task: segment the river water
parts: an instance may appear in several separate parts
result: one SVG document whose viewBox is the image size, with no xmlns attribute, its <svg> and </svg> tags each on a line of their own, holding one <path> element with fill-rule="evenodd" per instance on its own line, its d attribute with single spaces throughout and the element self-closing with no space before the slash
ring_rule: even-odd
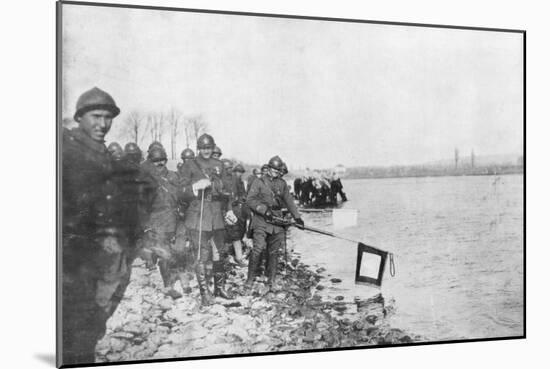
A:
<svg viewBox="0 0 550 369">
<path fill-rule="evenodd" d="M 331 214 L 305 215 L 306 224 L 332 231 L 394 253 L 397 272 L 391 278 L 387 264 L 382 289 L 354 284 L 357 244 L 294 229 L 290 230 L 289 243 L 302 257 L 302 261 L 312 266 L 324 267 L 328 276 L 324 283 L 328 287 L 321 292 L 329 299 L 341 294 L 348 300 L 358 297 L 363 298 L 381 292 L 390 306 L 389 322 L 394 326 L 433 340 L 471 339 L 523 335 L 523 175 L 479 176 L 344 180 L 344 190 L 350 200 L 342 207 L 359 210 L 358 225 L 342 229 L 334 229 Z M 343 283 L 331 284 L 329 278 L 341 278 Z"/>
</svg>

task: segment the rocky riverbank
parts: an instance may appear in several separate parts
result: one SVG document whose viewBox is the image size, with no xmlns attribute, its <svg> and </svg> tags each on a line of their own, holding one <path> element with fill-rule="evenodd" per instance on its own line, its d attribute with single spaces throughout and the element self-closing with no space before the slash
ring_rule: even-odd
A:
<svg viewBox="0 0 550 369">
<path fill-rule="evenodd" d="M 256 282 L 251 292 L 244 291 L 247 268 L 234 268 L 228 280 L 228 287 L 237 295 L 233 301 L 217 298 L 214 306 L 200 307 L 200 297 L 196 283 L 192 281 L 193 293 L 175 300 L 162 294 L 162 283 L 159 272 L 147 270 L 138 258 L 132 272 L 132 280 L 118 309 L 109 321 L 106 336 L 97 344 L 96 357 L 97 362 L 124 361 L 281 351 L 288 351 L 403 343 L 420 341 L 423 337 L 411 335 L 389 326 L 385 318 L 391 311 L 380 294 L 365 300 L 346 301 L 343 296 L 337 296 L 333 299 L 322 298 L 318 292 L 329 286 L 340 282 L 337 278 L 327 278 L 322 268 L 315 270 L 300 262 L 300 256 L 295 253 L 285 267 L 281 262 L 280 288 L 271 293 L 262 281 Z"/>
</svg>

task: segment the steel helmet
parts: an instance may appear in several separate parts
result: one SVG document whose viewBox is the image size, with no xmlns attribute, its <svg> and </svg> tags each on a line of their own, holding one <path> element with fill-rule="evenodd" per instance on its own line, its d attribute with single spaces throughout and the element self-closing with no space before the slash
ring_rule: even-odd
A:
<svg viewBox="0 0 550 369">
<path fill-rule="evenodd" d="M 284 164 L 282 160 L 279 156 L 276 155 L 269 160 L 268 165 L 271 168 L 281 171 L 283 170 L 283 164 Z"/>
<path fill-rule="evenodd" d="M 255 176 L 256 175 L 261 174 L 261 170 L 257 168 L 254 168 L 252 172 Z"/>
<path fill-rule="evenodd" d="M 216 145 L 213 150 L 212 154 L 216 154 L 220 156 L 222 155 L 222 150 Z"/>
<path fill-rule="evenodd" d="M 99 109 L 106 110 L 110 111 L 113 115 L 114 118 L 120 113 L 120 109 L 116 105 L 114 99 L 106 92 L 96 87 L 95 87 L 83 93 L 78 99 L 76 105 L 76 111 L 74 115 L 74 119 L 76 120 L 87 112 L 93 110 Z"/>
<path fill-rule="evenodd" d="M 215 145 L 215 142 L 213 137 L 208 134 L 202 134 L 197 140 L 197 149 L 207 149 L 209 148 L 214 149 Z"/>
<path fill-rule="evenodd" d="M 245 171 L 244 167 L 240 164 L 238 164 L 233 168 L 233 172 L 239 172 L 244 173 Z"/>
<path fill-rule="evenodd" d="M 229 169 L 233 168 L 233 162 L 231 160 L 227 159 L 223 159 L 222 161 L 224 168 L 228 170 Z"/>
<path fill-rule="evenodd" d="M 184 160 L 194 159 L 195 157 L 195 153 L 189 148 L 187 148 L 183 150 L 181 154 L 181 159 Z"/>
<path fill-rule="evenodd" d="M 148 152 L 149 152 L 155 147 L 156 147 L 164 149 L 164 147 L 161 142 L 157 141 L 153 141 L 149 146 L 148 148 Z"/>
<path fill-rule="evenodd" d="M 115 142 L 113 142 L 109 144 L 107 148 L 108 151 L 111 155 L 120 154 L 124 151 L 123 150 L 119 143 Z"/>
<path fill-rule="evenodd" d="M 159 162 L 157 161 L 167 160 L 167 156 L 166 151 L 162 148 L 158 147 L 154 147 L 149 151 L 148 155 L 148 159 L 153 162 Z"/>
<path fill-rule="evenodd" d="M 137 144 L 133 142 L 130 142 L 126 144 L 124 148 L 124 153 L 127 155 L 139 154 L 140 155 L 143 153 Z"/>
</svg>

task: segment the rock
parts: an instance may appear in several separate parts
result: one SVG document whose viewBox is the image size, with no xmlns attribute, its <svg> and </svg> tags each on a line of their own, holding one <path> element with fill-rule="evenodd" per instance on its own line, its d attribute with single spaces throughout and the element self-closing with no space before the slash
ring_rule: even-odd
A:
<svg viewBox="0 0 550 369">
<path fill-rule="evenodd" d="M 367 315 L 365 319 L 369 324 L 374 325 L 378 319 L 378 317 L 374 315 Z"/>
<path fill-rule="evenodd" d="M 195 351 L 190 356 L 209 356 L 218 355 L 233 354 L 241 352 L 238 348 L 233 345 L 229 343 L 223 343 L 221 344 L 211 345 Z"/>
<path fill-rule="evenodd" d="M 316 272 L 318 273 L 322 273 L 326 271 L 327 270 L 323 267 L 321 267 L 317 269 Z"/>
<path fill-rule="evenodd" d="M 209 308 L 209 312 L 212 314 L 214 314 L 225 317 L 226 315 L 227 317 L 226 309 L 223 305 L 219 304 L 214 304 Z"/>
<path fill-rule="evenodd" d="M 210 329 L 214 328 L 218 328 L 226 326 L 231 321 L 226 317 L 214 317 L 214 318 L 206 320 L 204 324 L 204 328 Z"/>
<path fill-rule="evenodd" d="M 242 304 L 238 301 L 232 301 L 223 304 L 224 307 L 229 308 L 240 307 L 241 305 Z"/>
<path fill-rule="evenodd" d="M 110 337 L 114 338 L 127 339 L 132 339 L 134 336 L 134 334 L 129 332 L 124 331 L 120 331 L 111 334 Z"/>
<path fill-rule="evenodd" d="M 318 284 L 315 288 L 320 291 L 325 289 L 325 286 L 324 286 L 320 284 Z"/>
<path fill-rule="evenodd" d="M 345 312 L 343 311 L 347 310 L 347 306 L 344 304 L 339 303 L 335 303 L 334 305 L 333 303 L 333 309 L 339 312 Z"/>
<path fill-rule="evenodd" d="M 106 360 L 110 362 L 114 362 L 121 361 L 122 357 L 123 356 L 119 353 L 111 353 L 106 355 Z"/>
<path fill-rule="evenodd" d="M 109 345 L 112 352 L 119 352 L 123 350 L 126 346 L 126 341 L 116 338 L 111 338 L 109 342 Z"/>
<path fill-rule="evenodd" d="M 174 301 L 170 298 L 166 298 L 159 301 L 158 306 L 161 310 L 171 310 L 174 305 Z"/>
<path fill-rule="evenodd" d="M 342 301 L 344 300 L 344 296 L 339 295 L 335 297 L 335 300 L 338 301 Z"/>
<path fill-rule="evenodd" d="M 253 345 L 253 352 L 259 353 L 266 352 L 269 350 L 270 345 L 267 343 L 259 343 Z"/>
<path fill-rule="evenodd" d="M 369 327 L 368 329 L 367 327 L 366 333 L 367 331 L 367 335 L 372 336 L 376 335 L 380 329 L 377 327 Z"/>
<path fill-rule="evenodd" d="M 228 327 L 226 331 L 227 336 L 230 336 L 235 337 L 241 341 L 246 341 L 249 339 L 249 335 L 247 331 L 244 329 L 238 326 L 234 325 Z"/>
<path fill-rule="evenodd" d="M 329 280 L 333 283 L 341 283 L 342 281 L 341 279 L 337 278 L 332 278 Z"/>
<path fill-rule="evenodd" d="M 413 342 L 412 338 L 408 335 L 405 335 L 399 339 L 400 342 L 405 343 L 409 343 Z"/>
<path fill-rule="evenodd" d="M 359 331 L 363 329 L 365 324 L 362 322 L 358 320 L 359 321 L 355 321 L 352 325 L 354 330 Z"/>
</svg>

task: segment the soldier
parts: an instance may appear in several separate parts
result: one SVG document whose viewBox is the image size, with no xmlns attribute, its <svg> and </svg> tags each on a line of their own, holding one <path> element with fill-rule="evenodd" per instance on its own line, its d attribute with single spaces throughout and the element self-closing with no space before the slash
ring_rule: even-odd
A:
<svg viewBox="0 0 550 369">
<path fill-rule="evenodd" d="M 212 266 L 214 275 L 214 295 L 227 299 L 232 297 L 225 289 L 225 273 L 224 260 L 227 252 L 225 245 L 224 215 L 229 198 L 226 194 L 231 190 L 224 187 L 222 162 L 211 157 L 215 144 L 213 137 L 207 134 L 202 134 L 197 141 L 198 154 L 195 159 L 185 163 L 182 169 L 182 182 L 185 200 L 190 203 L 185 215 L 185 225 L 188 231 L 191 242 L 197 256 L 196 275 L 200 291 L 202 305 L 209 305 L 213 303 L 213 296 L 208 287 L 209 273 L 208 269 Z M 236 222 L 235 215 L 230 211 L 225 215 L 229 222 Z"/>
<path fill-rule="evenodd" d="M 134 223 L 126 219 L 126 215 L 137 209 L 137 203 L 125 199 L 125 194 L 114 179 L 113 161 L 104 143 L 105 136 L 109 132 L 113 120 L 120 112 L 113 98 L 105 92 L 95 87 L 80 96 L 76 105 L 75 120 L 80 125 L 76 128 L 63 131 L 62 152 L 62 248 L 61 252 L 62 296 L 61 316 L 62 330 L 62 365 L 92 363 L 95 359 L 95 345 L 105 332 L 107 319 L 112 315 L 122 298 L 129 281 L 132 255 L 130 236 L 135 232 Z"/>
<path fill-rule="evenodd" d="M 254 168 L 251 175 L 248 176 L 246 183 L 246 189 L 247 193 L 251 186 L 254 180 L 261 177 L 262 175 L 262 173 L 260 169 L 256 168 Z"/>
<path fill-rule="evenodd" d="M 222 154 L 222 153 L 221 149 L 217 146 L 215 146 L 212 153 L 212 158 L 219 160 L 221 158 Z"/>
<path fill-rule="evenodd" d="M 233 169 L 232 182 L 231 184 L 232 188 L 231 192 L 232 196 L 231 201 L 231 208 L 237 219 L 237 223 L 226 225 L 226 241 L 232 244 L 234 251 L 236 264 L 241 267 L 245 267 L 247 265 L 244 261 L 242 240 L 246 231 L 246 224 L 249 217 L 249 210 L 246 205 L 246 193 L 242 176 L 245 171 L 243 166 L 241 164 L 237 164 Z"/>
<path fill-rule="evenodd" d="M 139 165 L 141 162 L 143 157 L 142 152 L 138 145 L 136 143 L 130 142 L 125 145 L 124 150 L 124 158 L 130 163 Z"/>
<path fill-rule="evenodd" d="M 274 222 L 274 217 L 282 218 L 282 208 L 286 207 L 290 212 L 299 226 L 304 226 L 303 221 L 290 194 L 286 183 L 281 177 L 283 166 L 283 162 L 280 157 L 274 156 L 268 161 L 269 169 L 268 174 L 253 182 L 252 186 L 248 193 L 246 202 L 248 206 L 255 215 L 252 219 L 251 225 L 253 236 L 253 249 L 249 260 L 248 275 L 246 284 L 249 288 L 253 284 L 261 258 L 262 251 L 267 250 L 267 275 L 269 287 L 274 288 L 280 250 L 285 240 L 285 229 Z"/>
<path fill-rule="evenodd" d="M 191 160 L 195 158 L 195 154 L 192 149 L 187 148 L 183 150 L 180 156 L 182 160 L 183 161 L 177 164 L 177 168 L 178 174 L 182 175 L 181 174 L 181 170 L 186 161 Z"/>
<path fill-rule="evenodd" d="M 124 153 L 122 147 L 116 142 L 111 142 L 107 148 L 108 152 L 110 153 L 114 160 L 121 160 L 123 156 Z"/>
<path fill-rule="evenodd" d="M 159 261 L 159 267 L 164 285 L 164 290 L 165 294 L 175 299 L 182 296 L 179 292 L 174 289 L 174 284 L 178 278 L 178 265 L 181 265 L 181 258 L 173 247 L 173 242 L 176 235 L 178 198 L 179 178 L 177 174 L 167 169 L 166 165 L 167 161 L 167 156 L 165 150 L 159 147 L 153 147 L 149 152 L 148 158 L 153 165 L 153 169 L 149 172 L 155 181 L 156 189 L 150 205 L 149 214 L 150 214 L 145 226 L 144 247 L 145 251 L 145 255 L 155 256 Z"/>
<path fill-rule="evenodd" d="M 154 167 L 152 163 L 149 159 L 150 152 L 154 147 L 164 149 L 163 145 L 158 141 L 153 141 L 149 146 L 147 151 L 148 155 L 146 159 L 146 160 L 141 163 L 141 170 L 147 173 L 154 169 Z"/>
</svg>

